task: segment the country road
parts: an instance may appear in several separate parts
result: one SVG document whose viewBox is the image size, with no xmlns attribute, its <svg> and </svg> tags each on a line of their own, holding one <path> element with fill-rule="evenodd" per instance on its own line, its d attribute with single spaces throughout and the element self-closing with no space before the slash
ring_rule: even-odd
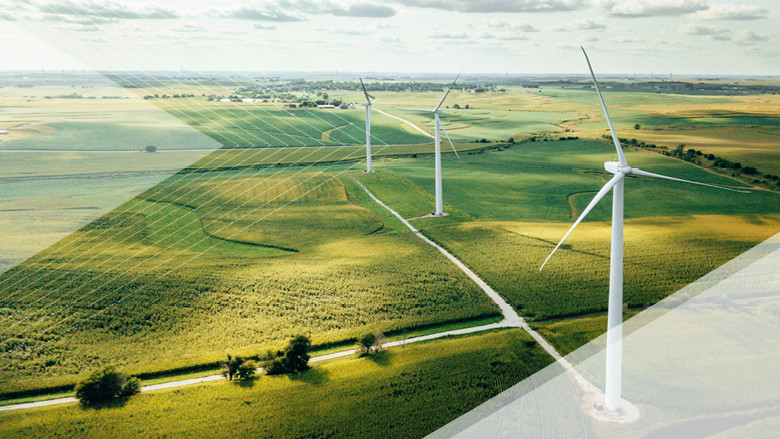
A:
<svg viewBox="0 0 780 439">
<path fill-rule="evenodd" d="M 422 129 L 422 128 L 408 120 L 388 113 L 382 110 L 376 109 L 375 111 L 379 112 L 379 113 L 391 118 L 398 120 L 408 125 L 417 131 L 426 136 L 431 138 L 435 138 L 435 137 Z"/>
</svg>

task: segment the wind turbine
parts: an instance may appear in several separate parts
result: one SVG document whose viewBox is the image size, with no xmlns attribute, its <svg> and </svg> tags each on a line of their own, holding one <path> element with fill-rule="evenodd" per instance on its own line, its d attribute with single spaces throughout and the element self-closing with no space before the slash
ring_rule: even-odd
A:
<svg viewBox="0 0 780 439">
<path fill-rule="evenodd" d="M 443 207 L 442 184 L 441 153 L 441 142 L 440 131 L 443 131 L 457 157 L 459 156 L 452 142 L 442 124 L 440 119 L 441 107 L 453 87 L 459 78 L 460 72 L 451 84 L 438 104 L 432 109 L 409 108 L 408 110 L 427 112 L 431 112 L 434 114 L 435 126 L 435 203 L 436 201 L 434 216 L 444 216 Z"/>
<path fill-rule="evenodd" d="M 366 109 L 366 158 L 367 164 L 366 173 L 373 173 L 372 166 L 371 141 L 371 108 L 372 104 L 371 97 L 368 93 L 363 83 L 362 78 L 359 78 L 366 99 L 366 103 L 362 104 Z"/>
<path fill-rule="evenodd" d="M 608 312 L 608 324 L 606 354 L 605 409 L 614 412 L 619 410 L 621 395 L 622 353 L 623 270 L 623 230 L 624 208 L 624 180 L 627 175 L 634 175 L 694 184 L 737 192 L 746 193 L 750 192 L 665 176 L 645 171 L 629 166 L 623 153 L 621 145 L 609 115 L 586 51 L 582 48 L 618 155 L 618 162 L 606 162 L 604 166 L 606 171 L 614 175 L 597 194 L 541 266 L 540 271 L 575 228 L 609 191 L 613 191 L 612 223 Z"/>
</svg>

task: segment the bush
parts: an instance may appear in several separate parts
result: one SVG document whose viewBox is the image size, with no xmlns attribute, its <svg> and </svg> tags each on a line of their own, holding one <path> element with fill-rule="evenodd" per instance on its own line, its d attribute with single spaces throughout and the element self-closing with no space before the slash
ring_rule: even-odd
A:
<svg viewBox="0 0 780 439">
<path fill-rule="evenodd" d="M 280 357 L 270 361 L 266 365 L 266 373 L 270 375 L 301 372 L 309 369 L 308 362 L 310 358 L 308 353 L 311 349 L 311 343 L 308 337 L 300 335 L 291 339 L 286 349 L 282 351 Z"/>
<path fill-rule="evenodd" d="M 114 366 L 108 366 L 94 371 L 82 381 L 78 383 L 75 389 L 77 398 L 82 404 L 89 405 L 107 401 L 119 397 L 127 397 L 135 394 L 139 392 L 141 383 L 139 379 L 133 377 L 129 377 L 117 371 Z"/>
<path fill-rule="evenodd" d="M 157 149 L 156 146 L 152 145 L 149 145 L 145 147 L 145 151 L 149 153 L 153 153 L 156 152 Z"/>
<path fill-rule="evenodd" d="M 257 368 L 257 364 L 252 360 L 248 360 L 241 363 L 238 368 L 236 374 L 237 378 L 243 380 L 249 379 L 255 376 Z"/>
</svg>

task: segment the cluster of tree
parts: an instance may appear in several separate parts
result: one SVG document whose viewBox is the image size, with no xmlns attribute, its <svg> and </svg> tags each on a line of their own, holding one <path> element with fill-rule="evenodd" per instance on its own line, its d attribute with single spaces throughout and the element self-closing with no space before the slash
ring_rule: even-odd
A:
<svg viewBox="0 0 780 439">
<path fill-rule="evenodd" d="M 746 176 L 755 177 L 761 175 L 760 171 L 756 168 L 752 166 L 744 166 L 739 162 L 733 162 L 727 159 L 710 154 L 706 154 L 699 150 L 692 148 L 686 149 L 683 143 L 670 150 L 665 146 L 661 146 L 638 141 L 635 139 L 627 139 L 619 138 L 620 142 L 624 145 L 630 145 L 642 148 L 654 148 L 663 149 L 662 154 L 684 160 L 699 165 L 704 165 L 703 159 L 710 161 L 711 166 L 744 174 Z M 764 174 L 763 177 L 768 180 L 780 185 L 780 176 L 769 174 Z M 603 137 L 609 138 L 607 135 Z M 755 179 L 754 182 L 759 182 Z"/>
<path fill-rule="evenodd" d="M 307 354 L 311 349 L 311 343 L 310 338 L 300 335 L 292 338 L 285 349 L 276 352 L 275 358 L 268 361 L 265 366 L 266 374 L 273 375 L 289 373 L 298 373 L 309 369 L 308 362 L 311 357 Z"/>
<path fill-rule="evenodd" d="M 380 352 L 382 348 L 385 341 L 385 336 L 380 332 L 375 333 L 369 333 L 362 336 L 358 338 L 357 342 L 358 348 L 361 356 L 370 355 L 376 354 Z"/>
<path fill-rule="evenodd" d="M 223 372 L 222 374 L 231 381 L 235 378 L 242 380 L 246 380 L 254 377 L 258 367 L 254 360 L 244 358 L 237 356 L 234 357 L 228 354 L 227 361 L 222 363 Z"/>
<path fill-rule="evenodd" d="M 459 104 L 454 104 L 452 108 L 455 109 L 461 109 L 461 108 Z M 468 104 L 464 106 L 463 109 L 470 109 L 470 107 Z"/>
<path fill-rule="evenodd" d="M 191 98 L 196 96 L 193 94 L 175 94 L 171 95 L 163 94 L 162 95 L 158 94 L 153 94 L 155 95 L 145 95 L 143 99 L 147 100 L 154 99 L 185 98 Z"/>
<path fill-rule="evenodd" d="M 83 405 L 92 405 L 108 401 L 117 398 L 128 397 L 139 392 L 141 387 L 141 383 L 139 379 L 134 377 L 130 377 L 116 370 L 114 366 L 110 365 L 94 371 L 86 378 L 77 384 L 75 389 L 77 398 Z"/>
</svg>

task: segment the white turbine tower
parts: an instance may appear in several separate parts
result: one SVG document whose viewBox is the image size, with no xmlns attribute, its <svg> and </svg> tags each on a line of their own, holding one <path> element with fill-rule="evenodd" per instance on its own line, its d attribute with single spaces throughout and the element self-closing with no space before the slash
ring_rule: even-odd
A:
<svg viewBox="0 0 780 439">
<path fill-rule="evenodd" d="M 604 166 L 606 171 L 614 175 L 597 194 L 543 263 L 540 271 L 556 251 L 577 226 L 595 206 L 611 189 L 613 193 L 612 224 L 608 313 L 608 322 L 606 356 L 605 406 L 607 410 L 615 412 L 619 410 L 621 397 L 623 284 L 623 235 L 624 203 L 624 180 L 627 175 L 634 175 L 688 183 L 745 193 L 749 192 L 665 176 L 648 172 L 629 166 L 623 153 L 622 148 L 603 99 L 597 81 L 586 52 L 582 47 L 614 143 L 617 149 L 618 162 L 606 162 Z"/>
<path fill-rule="evenodd" d="M 366 100 L 366 103 L 362 104 L 366 109 L 366 160 L 367 162 L 366 173 L 373 173 L 372 166 L 371 139 L 371 110 L 372 104 L 371 97 L 368 93 L 363 83 L 362 78 L 359 78 Z"/>
<path fill-rule="evenodd" d="M 434 216 L 444 216 L 443 207 L 442 182 L 441 153 L 441 144 L 440 131 L 444 132 L 453 150 L 458 158 L 460 158 L 452 142 L 442 124 L 440 119 L 441 107 L 453 87 L 459 78 L 460 72 L 451 84 L 438 104 L 434 109 L 426 109 L 412 108 L 408 110 L 430 112 L 434 113 L 435 131 L 435 203 L 436 201 Z"/>
</svg>

